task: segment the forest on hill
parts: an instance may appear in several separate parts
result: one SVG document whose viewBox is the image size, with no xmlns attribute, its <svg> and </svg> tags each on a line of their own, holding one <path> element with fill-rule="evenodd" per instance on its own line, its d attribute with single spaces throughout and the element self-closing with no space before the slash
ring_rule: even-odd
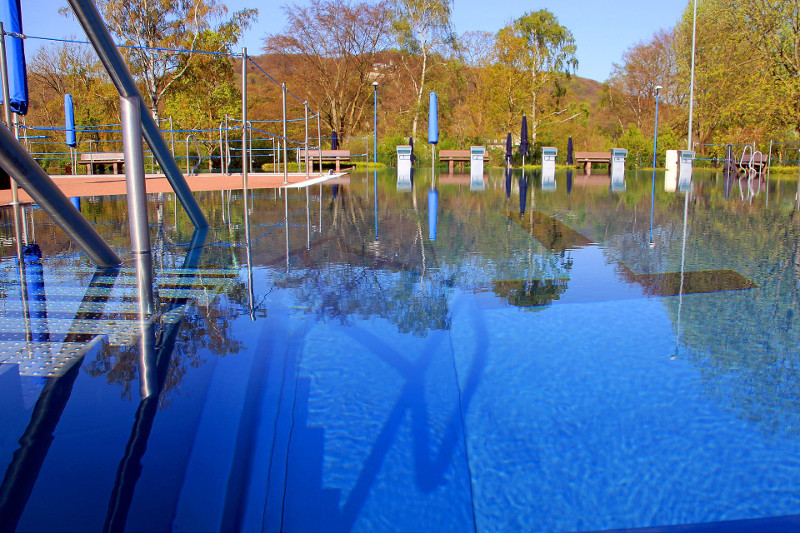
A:
<svg viewBox="0 0 800 533">
<path fill-rule="evenodd" d="M 323 148 L 334 129 L 354 153 L 371 153 L 374 97 L 377 93 L 379 159 L 387 164 L 394 159 L 394 147 L 412 137 L 420 148 L 427 142 L 429 92 L 438 93 L 439 148 L 465 148 L 472 145 L 502 146 L 509 132 L 517 145 L 522 117 L 526 115 L 534 161 L 544 145 L 565 150 L 570 136 L 577 150 L 606 150 L 613 146 L 627 148 L 633 165 L 651 165 L 657 85 L 663 87 L 659 96 L 659 160 L 663 161 L 663 150 L 687 148 L 692 50 L 692 1 L 674 27 L 661 29 L 648 41 L 631 44 L 604 83 L 577 77 L 576 45 L 571 31 L 546 9 L 521 14 L 495 33 L 482 32 L 454 33 L 451 21 L 452 0 L 313 0 L 306 4 L 284 6 L 288 22 L 282 33 L 264 36 L 262 50 L 249 52 L 247 75 L 248 117 L 253 123 L 256 147 L 271 149 L 274 136 L 282 136 L 283 95 L 279 83 L 286 82 L 289 148 L 305 139 L 305 101 L 311 118 L 309 136 L 316 140 L 318 112 Z M 800 106 L 800 16 L 797 1 L 767 5 L 757 0 L 701 0 L 697 6 L 692 141 L 700 155 L 719 156 L 723 144 L 755 143 L 765 154 L 772 140 L 775 157 L 797 158 Z M 230 138 L 240 138 L 242 57 L 236 46 L 243 32 L 257 24 L 259 13 L 253 9 L 230 12 L 220 0 L 149 3 L 138 0 L 98 0 L 98 6 L 121 49 L 152 113 L 167 130 L 170 117 L 180 145 L 190 131 L 200 140 L 199 151 L 218 168 L 220 125 L 228 121 Z M 30 127 L 64 128 L 64 94 L 73 94 L 81 149 L 111 149 L 118 136 L 95 126 L 119 122 L 119 97 L 89 45 L 57 42 L 43 47 L 28 60 L 31 107 L 25 123 Z M 52 131 L 32 148 L 35 152 L 63 153 L 63 132 Z M 57 157 L 42 160 L 47 167 L 65 164 Z M 430 156 L 428 149 L 418 149 L 420 163 Z"/>
</svg>

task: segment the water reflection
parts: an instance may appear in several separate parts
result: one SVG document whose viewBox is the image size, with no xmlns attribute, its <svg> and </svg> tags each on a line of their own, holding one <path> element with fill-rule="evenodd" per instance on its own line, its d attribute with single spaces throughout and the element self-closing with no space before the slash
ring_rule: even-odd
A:
<svg viewBox="0 0 800 533">
<path fill-rule="evenodd" d="M 53 435 L 71 396 L 73 386 L 85 358 L 90 357 L 105 343 L 103 337 L 96 337 L 90 342 L 86 343 L 86 335 L 81 333 L 81 321 L 94 316 L 97 308 L 92 289 L 105 279 L 117 277 L 118 270 L 98 270 L 94 274 L 63 341 L 61 350 L 54 358 L 58 363 L 51 375 L 47 377 L 33 409 L 29 423 L 19 441 L 20 447 L 15 451 L 0 486 L 0 522 L 5 530 L 14 531 L 26 507 L 54 438 Z M 73 353 L 69 352 L 71 344 L 79 341 L 86 344 Z"/>
<path fill-rule="evenodd" d="M 154 304 L 162 319 L 153 319 L 132 298 L 131 276 L 96 274 L 84 296 L 86 312 L 136 324 L 137 346 L 99 346 L 96 354 L 67 368 L 59 385 L 46 385 L 39 402 L 52 406 L 16 453 L 0 492 L 4 519 L 18 520 L 51 442 L 57 425 L 70 392 L 73 368 L 96 387 L 122 388 L 135 410 L 111 403 L 106 408 L 127 415 L 120 446 L 108 452 L 113 464 L 103 497 L 106 530 L 134 528 L 133 517 L 157 499 L 172 517 L 196 504 L 179 480 L 153 495 L 144 490 L 149 465 L 173 464 L 183 473 L 187 447 L 208 453 L 224 481 L 208 475 L 209 493 L 231 495 L 216 523 L 276 524 L 275 529 L 377 529 L 389 522 L 394 529 L 475 529 L 474 519 L 486 529 L 579 529 L 587 526 L 569 517 L 586 516 L 576 502 L 601 500 L 622 474 L 642 492 L 668 487 L 682 515 L 703 522 L 708 501 L 675 489 L 670 472 L 678 471 L 715 498 L 734 484 L 701 456 L 706 448 L 731 452 L 742 442 L 756 443 L 747 452 L 776 454 L 791 480 L 790 453 L 763 437 L 762 428 L 792 437 L 796 423 L 796 308 L 800 295 L 794 183 L 777 189 L 771 206 L 722 201 L 730 189 L 715 174 L 697 173 L 691 194 L 673 194 L 629 172 L 623 189 L 610 194 L 609 176 L 576 177 L 573 189 L 571 171 L 554 175 L 568 184 L 534 198 L 536 176 L 488 170 L 483 193 L 471 195 L 464 182 L 440 181 L 435 189 L 425 171 L 414 177 L 409 191 L 399 189 L 393 173 L 354 175 L 348 183 L 293 190 L 253 192 L 252 210 L 230 209 L 231 193 L 199 195 L 214 227 L 203 245 L 169 229 L 158 228 Z M 211 395 L 207 382 L 192 383 L 199 374 L 247 389 L 240 405 Z M 59 287 L 48 279 L 45 286 L 26 285 L 30 294 L 47 291 L 46 332 L 57 332 Z M 531 494 L 546 494 L 534 521 L 499 501 L 521 501 Z M 222 450 L 194 426 L 218 429 L 232 419 L 233 445 Z M 603 513 L 628 517 L 627 525 L 654 525 L 621 502 L 609 498 Z M 759 455 L 747 479 L 771 478 Z M 157 429 L 179 420 L 190 444 L 172 439 L 174 428 Z M 89 214 L 109 215 L 116 206 L 84 203 Z M 194 418 L 169 411 L 175 402 L 196 407 Z M 46 258 L 58 242 L 37 228 Z M 230 264 L 241 265 L 240 280 L 221 283 Z M 50 480 L 36 489 L 57 499 L 61 486 Z M 174 219 L 162 197 L 158 221 Z M 589 526 L 611 528 L 621 524 L 596 519 Z M 636 502 L 646 513 L 673 512 Z M 75 334 L 85 335 L 85 324 L 77 317 Z M 520 210 L 511 196 L 517 183 Z M 40 328 L 33 319 L 31 342 Z M 0 282 L 7 294 L 17 288 Z"/>
<path fill-rule="evenodd" d="M 168 373 L 177 338 L 190 297 L 171 298 L 163 313 L 165 320 L 157 339 L 154 321 L 155 317 L 149 312 L 152 304 L 146 299 L 153 296 L 145 291 L 140 290 L 139 309 L 140 333 L 138 345 L 139 354 L 140 400 L 123 458 L 120 462 L 110 499 L 103 531 L 124 531 L 135 488 L 142 469 L 142 459 L 147 449 L 147 444 L 167 380 Z M 196 230 L 191 240 L 181 269 L 184 273 L 178 278 L 185 283 L 190 283 L 194 280 L 208 230 L 202 227 Z M 137 261 L 137 271 L 141 273 L 139 284 L 153 286 L 152 267 L 149 263 L 149 254 L 135 254 Z"/>
</svg>

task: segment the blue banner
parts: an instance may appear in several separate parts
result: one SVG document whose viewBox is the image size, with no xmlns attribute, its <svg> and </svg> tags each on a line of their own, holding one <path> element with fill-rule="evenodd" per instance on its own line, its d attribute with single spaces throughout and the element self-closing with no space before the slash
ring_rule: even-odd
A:
<svg viewBox="0 0 800 533">
<path fill-rule="evenodd" d="M 10 106 L 12 111 L 21 115 L 27 114 L 28 106 L 28 88 L 23 38 L 8 36 L 5 40 L 6 44 L 9 76 Z M 0 20 L 4 25 L 6 33 L 23 34 L 20 0 L 0 0 Z M 0 91 L 0 101 L 2 101 L 2 95 Z"/>
</svg>

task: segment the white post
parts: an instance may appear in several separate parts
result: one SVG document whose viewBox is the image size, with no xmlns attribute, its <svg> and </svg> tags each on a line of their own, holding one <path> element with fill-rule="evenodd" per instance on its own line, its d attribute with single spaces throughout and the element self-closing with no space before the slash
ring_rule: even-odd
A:
<svg viewBox="0 0 800 533">
<path fill-rule="evenodd" d="M 307 101 L 304 102 L 305 124 L 305 169 L 306 179 L 309 179 L 309 141 L 308 118 L 308 105 Z"/>
<path fill-rule="evenodd" d="M 697 0 L 693 0 L 693 9 L 694 7 L 693 18 L 692 45 L 690 84 L 690 93 L 689 114 L 688 129 L 687 150 L 692 150 L 692 134 L 693 112 L 693 92 L 694 84 L 695 62 L 696 32 L 697 6 Z"/>
<path fill-rule="evenodd" d="M 287 91 L 285 81 L 282 84 L 282 105 L 283 115 L 282 119 L 283 131 L 283 142 L 284 184 L 288 184 L 288 169 L 287 126 L 286 97 L 286 93 Z"/>
<path fill-rule="evenodd" d="M 242 50 L 242 176 L 244 204 L 245 212 L 249 210 L 248 199 L 248 172 L 249 161 L 248 143 L 247 98 L 247 63 L 248 59 L 246 46 Z"/>
</svg>

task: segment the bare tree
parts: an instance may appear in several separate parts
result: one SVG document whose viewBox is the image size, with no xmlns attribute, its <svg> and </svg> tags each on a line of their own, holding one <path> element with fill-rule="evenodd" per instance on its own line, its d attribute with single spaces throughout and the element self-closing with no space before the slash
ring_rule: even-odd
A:
<svg viewBox="0 0 800 533">
<path fill-rule="evenodd" d="M 263 51 L 293 56 L 306 79 L 303 89 L 313 107 L 320 109 L 325 122 L 344 136 L 349 135 L 362 118 L 372 93 L 372 82 L 380 78 L 383 67 L 378 64 L 379 54 L 389 46 L 391 33 L 391 19 L 388 3 L 344 2 L 333 0 L 312 0 L 308 6 L 284 6 L 288 24 L 281 34 L 265 36 Z"/>
</svg>

